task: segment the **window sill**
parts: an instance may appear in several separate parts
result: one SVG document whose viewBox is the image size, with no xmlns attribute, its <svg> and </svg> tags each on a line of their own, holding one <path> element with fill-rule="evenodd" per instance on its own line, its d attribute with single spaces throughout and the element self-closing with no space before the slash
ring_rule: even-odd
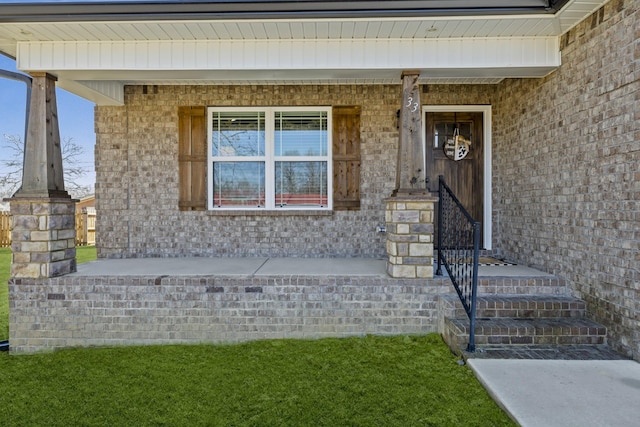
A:
<svg viewBox="0 0 640 427">
<path fill-rule="evenodd" d="M 294 210 L 295 209 L 272 210 L 256 210 L 228 209 L 224 210 L 220 209 L 221 210 L 207 210 L 208 214 L 212 216 L 253 216 L 272 217 L 295 216 L 332 216 L 334 212 L 331 210 L 315 210 L 311 209 L 307 210 L 300 209 Z"/>
</svg>

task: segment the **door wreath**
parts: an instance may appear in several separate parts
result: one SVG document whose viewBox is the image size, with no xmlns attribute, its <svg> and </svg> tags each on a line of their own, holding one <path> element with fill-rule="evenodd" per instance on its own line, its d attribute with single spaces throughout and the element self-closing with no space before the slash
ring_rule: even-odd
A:
<svg viewBox="0 0 640 427">
<path fill-rule="evenodd" d="M 443 150 L 446 157 L 450 159 L 450 160 L 459 161 L 465 158 L 469 154 L 470 150 L 471 141 L 467 139 L 463 136 L 459 134 L 459 129 L 456 127 L 452 138 L 448 138 L 446 142 L 443 146 Z"/>
</svg>

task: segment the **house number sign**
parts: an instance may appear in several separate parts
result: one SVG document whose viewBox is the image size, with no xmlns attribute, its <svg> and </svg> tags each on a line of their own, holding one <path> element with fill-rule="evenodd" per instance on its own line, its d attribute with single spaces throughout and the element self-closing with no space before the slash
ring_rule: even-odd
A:
<svg viewBox="0 0 640 427">
<path fill-rule="evenodd" d="M 417 110 L 418 112 L 419 104 L 418 102 L 414 102 L 413 97 L 408 97 L 406 106 L 405 107 L 411 111 L 409 112 L 415 113 Z"/>
</svg>

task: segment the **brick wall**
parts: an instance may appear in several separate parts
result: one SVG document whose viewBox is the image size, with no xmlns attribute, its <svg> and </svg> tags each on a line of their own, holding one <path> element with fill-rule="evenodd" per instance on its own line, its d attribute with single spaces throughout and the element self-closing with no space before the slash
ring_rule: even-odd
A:
<svg viewBox="0 0 640 427">
<path fill-rule="evenodd" d="M 509 80 L 499 84 L 494 104 L 493 190 L 494 198 L 493 224 L 495 245 L 509 258 L 564 277 L 579 296 L 587 300 L 590 316 L 608 326 L 612 347 L 640 359 L 640 113 L 637 106 L 640 99 L 640 2 L 629 0 L 613 0 L 561 38 L 563 66 L 544 79 Z"/>
<path fill-rule="evenodd" d="M 385 257 L 385 236 L 376 232 L 376 226 L 385 224 L 385 198 L 389 197 L 394 187 L 398 133 L 396 115 L 401 99 L 401 89 L 399 85 L 235 86 L 131 86 L 126 88 L 125 107 L 97 107 L 96 112 L 96 206 L 99 217 L 97 233 L 99 257 L 184 256 L 188 255 L 223 256 L 372 257 Z M 191 105 L 246 106 L 291 105 L 361 105 L 361 209 L 357 211 L 338 211 L 328 215 L 307 215 L 247 214 L 230 216 L 212 212 L 182 212 L 178 210 L 178 107 Z M 491 92 L 491 86 L 430 86 L 421 97 L 424 104 L 488 104 Z"/>
<path fill-rule="evenodd" d="M 12 353 L 26 353 L 75 346 L 238 342 L 257 339 L 334 337 L 369 334 L 386 335 L 409 334 L 423 334 L 442 330 L 444 307 L 439 301 L 442 294 L 452 296 L 453 289 L 447 278 L 421 279 L 397 279 L 367 276 L 271 276 L 249 277 L 227 276 L 179 276 L 175 277 L 131 276 L 94 277 L 75 274 L 49 279 L 13 279 L 9 280 L 10 308 L 10 340 Z M 566 283 L 558 278 L 502 278 L 480 279 L 481 293 L 540 293 L 562 295 L 567 293 Z"/>
<path fill-rule="evenodd" d="M 139 277 L 89 277 L 65 276 L 53 279 L 10 279 L 10 339 L 12 352 L 28 352 L 74 346 L 84 346 L 245 341 L 256 339 L 333 337 L 368 334 L 422 334 L 437 331 L 437 296 L 451 290 L 447 279 L 433 279 L 428 287 L 423 280 L 399 280 L 390 278 L 289 276 L 251 278 L 225 277 Z"/>
</svg>

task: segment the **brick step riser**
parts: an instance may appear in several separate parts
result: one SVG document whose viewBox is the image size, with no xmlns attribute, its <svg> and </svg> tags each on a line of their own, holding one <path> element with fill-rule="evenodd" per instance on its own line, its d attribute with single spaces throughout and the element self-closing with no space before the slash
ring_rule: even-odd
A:
<svg viewBox="0 0 640 427">
<path fill-rule="evenodd" d="M 497 327 L 493 328 L 489 327 L 476 327 L 476 337 L 483 336 L 503 336 L 510 337 L 515 336 L 519 337 L 532 336 L 553 336 L 557 337 L 562 336 L 569 337 L 573 336 L 582 337 L 606 337 L 606 328 L 568 327 L 535 327 L 507 328 Z M 446 325 L 457 335 L 468 337 L 469 332 L 467 328 L 460 329 L 455 325 Z"/>
<path fill-rule="evenodd" d="M 547 318 L 552 323 L 546 322 L 542 324 L 532 324 L 524 319 L 521 323 L 515 318 L 515 322 L 506 324 L 500 322 L 499 318 L 497 322 L 490 321 L 477 321 L 475 331 L 477 335 L 528 335 L 526 334 L 537 335 L 606 335 L 606 327 L 593 322 L 588 321 L 581 324 L 569 324 L 569 320 L 565 318 L 556 320 L 562 321 L 562 324 L 553 323 L 554 320 Z M 468 334 L 469 328 L 467 320 L 447 319 L 445 323 L 450 328 L 460 334 Z"/>
<path fill-rule="evenodd" d="M 511 327 L 483 325 L 476 327 L 475 341 L 477 345 L 561 345 L 578 344 L 593 345 L 606 343 L 606 327 L 570 326 L 545 326 L 525 325 L 518 327 Z M 462 327 L 458 324 L 453 324 L 448 318 L 445 322 L 445 329 L 444 334 L 449 345 L 454 344 L 459 348 L 465 348 L 468 342 L 469 332 L 468 326 Z"/>
<path fill-rule="evenodd" d="M 535 345 L 602 345 L 606 344 L 606 337 L 600 336 L 509 336 L 497 336 L 475 335 L 475 341 L 476 345 L 528 345 L 526 346 Z M 449 342 L 455 342 L 458 349 L 465 349 L 468 343 L 468 335 L 463 336 L 455 335 L 455 339 L 450 339 Z"/>
<path fill-rule="evenodd" d="M 525 277 L 512 278 L 480 277 L 478 280 L 478 286 L 477 290 L 479 295 L 546 295 L 561 296 L 563 295 L 570 296 L 571 292 L 565 281 L 562 279 L 554 277 L 536 278 L 538 277 L 523 278 Z"/>
<path fill-rule="evenodd" d="M 564 280 L 556 277 L 479 277 L 477 290 L 479 295 L 539 295 L 562 296 L 571 296 L 571 289 Z M 455 293 L 453 286 L 450 287 L 451 292 Z"/>
<path fill-rule="evenodd" d="M 570 295 L 566 285 L 562 284 L 555 284 L 538 286 L 534 285 L 521 285 L 499 284 L 479 284 L 477 290 L 479 294 L 486 295 L 500 295 L 507 294 L 530 295 Z"/>
<path fill-rule="evenodd" d="M 539 300 L 534 301 L 520 298 L 516 300 L 501 299 L 497 301 L 491 297 L 484 297 L 478 299 L 476 307 L 476 318 L 583 318 L 586 314 L 586 302 L 578 300 L 566 301 Z M 446 317 L 453 318 L 466 318 L 467 316 L 459 301 L 455 298 L 451 298 L 443 299 L 442 306 Z"/>
<path fill-rule="evenodd" d="M 586 309 L 535 309 L 504 308 L 500 309 L 490 308 L 483 308 L 478 306 L 476 309 L 476 317 L 479 318 L 584 318 L 586 314 Z M 466 318 L 466 312 L 460 308 L 456 308 L 448 312 L 448 317 L 462 318 Z"/>
</svg>

